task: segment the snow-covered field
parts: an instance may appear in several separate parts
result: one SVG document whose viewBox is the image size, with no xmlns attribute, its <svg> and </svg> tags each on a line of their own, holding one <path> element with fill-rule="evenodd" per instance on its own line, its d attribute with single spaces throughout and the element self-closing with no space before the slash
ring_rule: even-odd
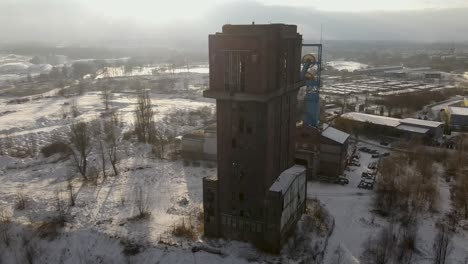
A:
<svg viewBox="0 0 468 264">
<path fill-rule="evenodd" d="M 152 152 L 151 146 L 139 143 L 134 140 L 123 140 L 118 147 L 118 154 L 121 158 L 118 176 L 110 176 L 95 183 L 85 181 L 78 175 L 70 158 L 65 159 L 58 154 L 45 158 L 40 153 L 26 158 L 17 158 L 0 154 L 0 221 L 6 216 L 11 219 L 8 232 L 13 238 L 7 247 L 2 241 L 2 229 L 0 225 L 0 263 L 27 263 L 28 256 L 34 256 L 34 263 L 274 263 L 301 263 L 291 255 L 287 245 L 280 256 L 273 256 L 260 252 L 248 243 L 221 240 L 203 239 L 198 232 L 197 241 L 176 237 L 170 233 L 182 221 L 201 229 L 199 219 L 202 206 L 202 177 L 217 174 L 216 168 L 184 166 L 181 160 L 158 159 Z M 308 182 L 308 199 L 317 198 L 334 219 L 334 229 L 330 239 L 316 234 L 310 242 L 322 246 L 327 245 L 323 263 L 336 263 L 336 249 L 341 248 L 348 263 L 362 263 L 363 243 L 388 225 L 388 220 L 373 213 L 374 192 L 357 188 L 362 173 L 373 159 L 369 154 L 361 153 L 360 165 L 345 173 L 350 183 L 344 186 L 317 182 Z M 66 98 L 58 96 L 56 89 L 21 103 L 9 103 L 13 98 L 0 98 L 0 138 L 1 142 L 11 141 L 14 147 L 26 149 L 33 139 L 38 148 L 48 144 L 57 136 L 66 138 L 70 123 L 104 118 L 105 111 L 101 92 L 88 92 L 83 95 Z M 215 101 L 201 97 L 202 86 L 189 85 L 187 89 L 197 91 L 189 96 L 182 90 L 169 94 L 153 90 L 150 94 L 156 122 L 164 122 L 165 118 L 177 111 L 185 110 L 190 111 L 205 107 L 214 110 Z M 450 191 L 446 182 L 440 177 L 439 186 L 438 211 L 423 215 L 419 226 L 417 252 L 413 263 L 432 263 L 432 242 L 435 238 L 435 222 L 451 210 Z M 36 234 L 42 224 L 54 218 L 57 214 L 58 200 L 68 202 L 70 183 L 76 198 L 76 205 L 68 208 L 66 224 L 55 238 L 43 238 Z M 131 130 L 137 99 L 134 93 L 119 92 L 114 94 L 110 104 L 119 114 L 123 131 Z M 450 254 L 449 263 L 463 263 L 468 255 L 468 237 L 465 231 L 460 231 L 453 236 L 453 248 Z M 138 220 L 138 190 L 144 191 L 150 217 Z M 179 135 L 204 125 L 201 121 L 172 127 Z M 191 251 L 193 245 L 202 245 L 220 249 L 221 254 Z M 99 169 L 99 156 L 94 150 L 89 157 L 90 166 Z M 26 207 L 21 210 L 14 207 L 20 194 L 26 198 Z M 78 117 L 72 117 L 69 110 L 73 105 L 79 112 Z M 372 144 L 367 147 L 381 151 L 390 151 Z M 442 177 L 443 172 L 436 164 L 433 169 Z"/>
<path fill-rule="evenodd" d="M 119 144 L 118 155 L 121 159 L 118 166 L 119 175 L 99 179 L 97 183 L 84 180 L 77 172 L 72 158 L 56 154 L 45 159 L 40 152 L 25 158 L 10 157 L 9 150 L 2 149 L 0 157 L 0 263 L 27 263 L 33 255 L 35 263 L 256 263 L 292 261 L 301 257 L 301 252 L 296 252 L 289 258 L 287 253 L 277 256 L 268 255 L 257 250 L 248 243 L 220 240 L 193 240 L 176 237 L 171 232 L 175 226 L 183 223 L 193 225 L 197 231 L 197 238 L 201 238 L 200 216 L 202 205 L 202 177 L 216 175 L 216 168 L 184 166 L 182 160 L 162 160 L 155 157 L 150 146 L 131 140 L 124 140 Z M 1 147 L 16 148 L 23 152 L 32 145 L 34 138 L 37 150 L 58 138 L 66 139 L 71 122 L 89 121 L 103 118 L 104 108 L 101 92 L 88 92 L 83 95 L 66 98 L 57 95 L 57 89 L 29 98 L 25 102 L 18 98 L 0 98 L 0 135 Z M 202 107 L 214 110 L 215 105 L 213 100 L 177 92 L 171 94 L 150 92 L 156 122 L 165 122 L 164 118 L 177 111 L 193 111 Z M 111 101 L 112 108 L 117 111 L 123 131 L 131 130 L 137 99 L 135 93 L 115 93 Z M 56 219 L 60 208 L 69 203 L 70 188 L 76 201 L 74 206 L 66 206 L 66 222 L 58 234 L 43 236 L 44 225 Z M 142 219 L 137 218 L 139 213 L 137 203 L 140 189 L 143 193 L 150 216 Z M 204 126 L 202 120 L 173 127 L 180 134 Z M 217 248 L 222 255 L 191 251 L 193 245 L 202 245 Z M 99 170 L 101 164 L 95 148 L 88 158 L 91 170 Z M 319 249 L 325 245 L 320 234 L 311 243 L 317 244 Z M 16 205 L 20 196 L 25 199 L 25 209 L 18 209 Z M 70 107 L 76 107 L 80 115 L 72 117 Z M 188 85 L 189 90 L 200 90 L 204 87 Z M 8 234 L 9 242 L 3 244 L 3 234 Z"/>
<path fill-rule="evenodd" d="M 352 72 L 359 69 L 363 69 L 367 67 L 368 65 L 361 63 L 353 61 L 349 61 L 338 60 L 334 61 L 331 61 L 327 62 L 327 65 L 332 67 L 337 70 L 346 70 L 350 72 Z"/>
<path fill-rule="evenodd" d="M 45 73 L 49 72 L 52 68 L 51 64 L 46 64 L 34 65 L 28 61 L 32 58 L 30 57 L 11 54 L 0 54 L 0 82 L 7 80 L 13 80 L 21 78 L 25 78 L 29 73 L 33 76 L 38 75 L 41 73 Z"/>
</svg>

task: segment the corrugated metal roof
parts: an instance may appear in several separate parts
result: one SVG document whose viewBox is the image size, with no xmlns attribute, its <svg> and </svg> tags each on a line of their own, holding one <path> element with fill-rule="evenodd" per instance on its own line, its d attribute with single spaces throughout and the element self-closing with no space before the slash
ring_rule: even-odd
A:
<svg viewBox="0 0 468 264">
<path fill-rule="evenodd" d="M 327 127 L 322 133 L 321 135 L 325 137 L 341 144 L 343 144 L 347 139 L 350 135 L 346 133 L 332 127 Z"/>
<path fill-rule="evenodd" d="M 346 113 L 341 116 L 345 118 L 357 121 L 364 122 L 368 122 L 374 124 L 388 126 L 392 127 L 396 127 L 400 124 L 400 120 L 396 118 L 387 117 L 383 116 L 373 115 L 355 112 L 349 112 L 351 113 Z"/>
<path fill-rule="evenodd" d="M 272 185 L 269 190 L 275 192 L 285 192 L 294 180 L 299 174 L 305 173 L 306 170 L 304 166 L 300 165 L 295 165 L 290 168 L 282 172 Z"/>
<path fill-rule="evenodd" d="M 449 107 L 450 113 L 453 115 L 457 115 L 468 116 L 468 107 Z"/>
<path fill-rule="evenodd" d="M 400 123 L 405 124 L 409 124 L 422 126 L 429 127 L 438 127 L 444 123 L 440 122 L 433 121 L 418 119 L 410 118 L 406 118 L 401 120 L 400 119 Z"/>
<path fill-rule="evenodd" d="M 429 129 L 425 128 L 424 128 L 408 125 L 400 125 L 396 128 L 400 130 L 416 133 L 425 134 L 429 131 Z"/>
</svg>

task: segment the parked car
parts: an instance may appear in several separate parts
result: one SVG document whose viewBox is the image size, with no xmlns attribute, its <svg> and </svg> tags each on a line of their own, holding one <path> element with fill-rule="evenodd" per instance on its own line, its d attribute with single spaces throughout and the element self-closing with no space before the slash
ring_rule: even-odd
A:
<svg viewBox="0 0 468 264">
<path fill-rule="evenodd" d="M 380 154 L 376 153 L 377 154 L 372 154 L 372 156 L 370 157 L 375 158 L 379 158 L 380 156 Z"/>
<path fill-rule="evenodd" d="M 374 179 L 374 176 L 370 173 L 366 172 L 363 172 L 361 177 L 367 179 L 372 179 L 370 180 Z"/>
<path fill-rule="evenodd" d="M 389 142 L 383 141 L 379 143 L 384 146 L 388 146 L 389 144 Z"/>
<path fill-rule="evenodd" d="M 372 154 L 378 154 L 380 153 L 376 150 L 370 150 L 369 153 Z"/>
<path fill-rule="evenodd" d="M 377 162 L 373 162 L 369 164 L 368 167 L 370 169 L 375 170 L 377 167 Z"/>
<path fill-rule="evenodd" d="M 358 188 L 366 189 L 368 190 L 372 190 L 374 185 L 374 182 L 371 180 L 370 180 L 364 179 L 366 180 L 361 180 L 359 184 L 358 183 Z"/>
<path fill-rule="evenodd" d="M 335 183 L 338 184 L 344 185 L 349 184 L 349 180 L 346 178 L 342 176 L 338 176 L 340 177 L 336 178 Z"/>
</svg>

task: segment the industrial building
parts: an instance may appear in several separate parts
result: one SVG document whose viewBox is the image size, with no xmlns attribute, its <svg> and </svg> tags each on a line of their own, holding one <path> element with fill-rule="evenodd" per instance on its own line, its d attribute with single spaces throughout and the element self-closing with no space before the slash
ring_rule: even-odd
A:
<svg viewBox="0 0 468 264">
<path fill-rule="evenodd" d="M 425 92 L 428 91 L 435 91 L 455 88 L 455 85 L 445 84 L 439 84 L 411 81 L 399 81 L 380 78 L 376 78 L 372 79 L 366 79 L 351 81 L 352 82 L 337 83 L 330 85 L 325 85 L 321 90 L 321 94 L 328 97 L 339 99 L 343 98 L 343 96 L 347 96 L 351 97 L 352 95 L 364 98 L 373 99 L 383 98 L 387 96 L 396 95 L 400 95 Z"/>
<path fill-rule="evenodd" d="M 458 102 L 453 104 L 448 107 L 449 118 L 450 120 L 450 124 L 453 128 L 457 128 L 459 129 L 464 128 L 468 128 L 468 101 L 466 98 Z"/>
<path fill-rule="evenodd" d="M 295 142 L 297 91 L 301 85 L 300 76 L 302 36 L 297 33 L 297 27 L 293 25 L 275 24 L 267 25 L 224 25 L 221 33 L 217 33 L 209 37 L 210 87 L 204 93 L 204 97 L 215 98 L 217 107 L 217 154 L 218 172 L 217 177 L 208 177 L 203 179 L 203 198 L 205 235 L 210 236 L 249 241 L 264 249 L 274 252 L 278 252 L 305 209 L 306 189 L 305 167 L 294 164 L 295 156 Z"/>
<path fill-rule="evenodd" d="M 216 164 L 217 156 L 217 143 L 216 128 L 216 124 L 207 126 L 203 129 L 196 130 L 182 136 L 181 141 L 181 155 L 186 165 L 195 164 L 199 164 L 203 162 L 210 166 L 214 166 Z"/>
<path fill-rule="evenodd" d="M 297 127 L 296 138 L 296 163 L 306 166 L 307 170 L 307 176 L 308 180 L 316 179 L 322 177 L 335 178 L 343 174 L 347 164 L 348 156 L 349 134 L 348 134 L 330 126 L 324 124 L 319 128 L 301 125 Z"/>
<path fill-rule="evenodd" d="M 342 118 L 359 123 L 365 126 L 370 130 L 379 131 L 383 134 L 402 137 L 408 139 L 412 139 L 416 138 L 421 139 L 430 139 L 435 140 L 439 139 L 443 136 L 444 128 L 444 123 L 440 122 L 419 119 L 409 118 L 401 119 L 375 115 L 353 112 L 342 114 L 341 117 Z"/>
</svg>

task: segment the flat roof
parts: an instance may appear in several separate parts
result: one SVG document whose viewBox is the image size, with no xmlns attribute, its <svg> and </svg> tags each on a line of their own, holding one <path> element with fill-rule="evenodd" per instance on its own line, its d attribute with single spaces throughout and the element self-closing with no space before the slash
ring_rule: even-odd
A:
<svg viewBox="0 0 468 264">
<path fill-rule="evenodd" d="M 444 124 L 441 122 L 431 121 L 427 120 L 411 118 L 406 118 L 399 121 L 403 124 L 409 124 L 423 126 L 429 127 L 433 127 L 434 128 Z"/>
<path fill-rule="evenodd" d="M 341 144 L 342 144 L 347 140 L 350 135 L 346 133 L 334 128 L 329 126 L 323 131 L 321 135 L 325 137 Z"/>
<path fill-rule="evenodd" d="M 453 115 L 457 115 L 468 116 L 468 107 L 455 107 L 451 106 L 450 108 L 449 106 L 450 113 Z"/>
<path fill-rule="evenodd" d="M 394 127 L 398 127 L 396 126 L 400 125 L 400 120 L 396 118 L 381 116 L 362 113 L 354 112 L 349 112 L 351 113 L 346 113 L 342 115 L 342 117 L 353 120 L 363 122 L 367 122 L 379 125 L 389 126 Z"/>
<path fill-rule="evenodd" d="M 271 186 L 269 190 L 270 191 L 276 192 L 280 192 L 284 193 L 289 187 L 296 177 L 301 174 L 305 174 L 306 170 L 304 166 L 300 165 L 295 165 L 282 172 L 280 175 Z"/>
<path fill-rule="evenodd" d="M 425 134 L 430 130 L 426 128 L 417 127 L 409 125 L 399 125 L 397 128 L 397 129 L 410 132 L 422 134 Z"/>
</svg>

